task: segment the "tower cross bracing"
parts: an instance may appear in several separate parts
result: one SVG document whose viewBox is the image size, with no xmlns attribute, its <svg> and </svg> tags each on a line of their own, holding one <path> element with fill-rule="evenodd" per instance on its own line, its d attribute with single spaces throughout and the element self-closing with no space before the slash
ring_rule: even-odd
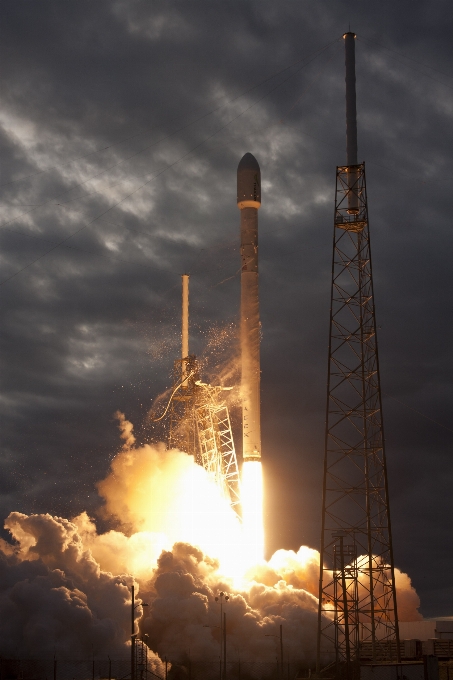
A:
<svg viewBox="0 0 453 680">
<path fill-rule="evenodd" d="M 200 450 L 201 464 L 220 488 L 224 497 L 228 499 L 234 510 L 238 512 L 240 501 L 240 480 L 228 408 L 221 396 L 222 388 L 204 384 L 198 383 L 198 392 L 195 402 L 194 412 Z"/>
<path fill-rule="evenodd" d="M 174 362 L 174 383 L 169 402 L 160 420 L 169 412 L 169 421 L 168 444 L 169 448 L 178 448 L 193 456 L 196 462 L 206 469 L 210 477 L 219 488 L 222 495 L 229 503 L 239 518 L 240 494 L 240 480 L 228 407 L 222 393 L 231 389 L 200 382 L 199 365 L 195 355 L 189 355 L 189 275 L 185 273 L 182 277 L 182 311 L 181 358 Z"/>
<path fill-rule="evenodd" d="M 183 394 L 177 394 L 173 397 L 170 409 L 170 424 L 168 442 L 169 448 L 178 448 L 194 456 L 196 462 L 206 469 L 210 477 L 218 486 L 223 497 L 227 499 L 238 516 L 240 515 L 240 479 L 228 406 L 222 394 L 226 388 L 203 383 L 199 380 L 195 357 L 189 357 L 190 368 L 187 380 L 187 387 Z M 178 360 L 175 372 L 179 374 Z"/>
<path fill-rule="evenodd" d="M 365 656 L 374 660 L 398 660 L 399 650 L 393 557 L 382 414 L 365 172 L 365 164 L 337 167 L 333 251 L 324 470 L 318 629 L 318 668 L 328 653 L 334 650 L 336 663 L 347 663 Z"/>
</svg>

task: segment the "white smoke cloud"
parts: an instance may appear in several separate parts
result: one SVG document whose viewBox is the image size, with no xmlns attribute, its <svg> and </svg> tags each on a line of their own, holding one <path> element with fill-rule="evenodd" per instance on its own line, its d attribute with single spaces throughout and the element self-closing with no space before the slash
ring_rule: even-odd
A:
<svg viewBox="0 0 453 680">
<path fill-rule="evenodd" d="M 422 620 L 423 616 L 419 613 L 418 609 L 420 606 L 420 599 L 415 589 L 412 585 L 410 577 L 405 573 L 396 568 L 395 569 L 395 584 L 397 592 L 398 616 L 400 621 L 408 622 L 413 621 Z"/>
<path fill-rule="evenodd" d="M 105 500 L 104 515 L 115 519 L 122 532 L 131 535 L 136 532 L 141 532 L 143 541 L 149 540 L 149 557 L 142 565 L 155 564 L 157 556 L 163 548 L 170 549 L 175 542 L 183 541 L 200 547 L 206 553 L 220 560 L 222 568 L 231 575 L 241 558 L 241 543 L 242 537 L 239 522 L 228 501 L 219 494 L 218 488 L 205 469 L 196 464 L 192 456 L 175 449 L 167 450 L 163 443 L 133 447 L 132 425 L 121 416 L 119 420 L 122 437 L 125 441 L 123 449 L 112 461 L 110 474 L 98 486 L 99 493 Z"/>
<path fill-rule="evenodd" d="M 154 668 L 162 675 L 161 656 L 173 662 L 198 661 L 218 661 L 220 637 L 220 608 L 214 597 L 222 590 L 230 595 L 226 611 L 229 659 L 275 661 L 278 626 L 283 625 L 286 658 L 312 665 L 314 661 L 316 631 L 319 552 L 304 546 L 297 551 L 278 550 L 269 561 L 256 565 L 242 581 L 230 567 L 232 562 L 240 562 L 241 547 L 234 514 L 219 496 L 204 471 L 185 452 L 165 450 L 164 445 L 135 447 L 132 425 L 122 415 L 118 416 L 124 445 L 112 462 L 110 474 L 98 486 L 105 503 L 102 513 L 117 523 L 117 528 L 99 535 L 94 521 L 84 512 L 71 521 L 46 514 L 29 516 L 13 511 L 4 522 L 15 544 L 0 541 L 0 655 L 7 656 L 88 658 L 93 654 L 117 656 L 127 654 L 130 636 L 130 584 L 135 583 L 141 599 L 150 605 L 136 610 L 141 632 L 148 634 Z M 408 576 L 395 570 L 401 620 L 417 620 L 419 600 Z"/>
<path fill-rule="evenodd" d="M 229 593 L 230 599 L 224 607 L 226 614 L 228 646 L 234 659 L 268 661 L 275 662 L 275 640 L 268 637 L 277 634 L 279 625 L 284 624 L 286 653 L 295 660 L 312 663 L 314 659 L 316 633 L 317 599 L 303 590 L 294 588 L 281 581 L 272 587 L 257 583 L 250 584 L 247 588 L 235 590 L 228 579 L 222 578 L 211 561 L 206 559 L 203 553 L 186 544 L 178 543 L 168 552 L 163 553 L 151 580 L 144 587 L 144 596 L 152 600 L 152 606 L 142 624 L 143 631 L 149 634 L 156 650 L 178 662 L 185 662 L 190 649 L 191 660 L 216 661 L 219 656 L 220 628 L 220 608 L 214 597 L 221 589 Z"/>
</svg>

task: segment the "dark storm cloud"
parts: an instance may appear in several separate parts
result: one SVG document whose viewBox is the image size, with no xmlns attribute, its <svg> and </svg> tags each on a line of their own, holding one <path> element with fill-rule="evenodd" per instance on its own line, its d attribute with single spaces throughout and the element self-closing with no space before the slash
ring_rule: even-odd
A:
<svg viewBox="0 0 453 680">
<path fill-rule="evenodd" d="M 335 165 L 344 162 L 344 90 L 342 34 L 349 24 L 357 33 L 357 91 L 359 111 L 359 156 L 366 159 L 368 184 L 396 562 L 412 576 L 426 615 L 451 614 L 451 432 L 432 421 L 448 426 L 452 406 L 450 284 L 452 160 L 450 150 L 452 104 L 450 4 L 446 2 L 284 2 L 250 1 L 98 2 L 2 3 L 2 101 L 0 138 L 2 158 L 2 280 L 13 277 L 2 286 L 3 447 L 0 508 L 3 518 L 11 511 L 57 512 L 66 517 L 98 506 L 94 483 L 104 476 L 118 444 L 112 415 L 118 407 L 140 426 L 153 398 L 169 384 L 171 365 L 178 350 L 179 274 L 191 271 L 193 346 L 201 352 L 210 325 L 236 322 L 238 309 L 238 213 L 235 203 L 235 170 L 242 153 L 253 151 L 262 166 L 263 204 L 260 214 L 260 254 L 263 336 L 263 441 L 268 483 L 268 548 L 318 546 L 333 201 Z"/>
</svg>

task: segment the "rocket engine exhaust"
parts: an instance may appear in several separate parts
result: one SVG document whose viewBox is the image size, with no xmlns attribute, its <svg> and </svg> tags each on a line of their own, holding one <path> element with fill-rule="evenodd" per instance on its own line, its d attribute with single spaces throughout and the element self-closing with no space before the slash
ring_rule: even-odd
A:
<svg viewBox="0 0 453 680">
<path fill-rule="evenodd" d="M 246 547 L 253 552 L 253 561 L 258 562 L 263 559 L 264 541 L 262 502 L 261 437 L 260 416 L 260 331 L 258 275 L 258 210 L 261 204 L 261 177 L 259 164 L 252 154 L 246 153 L 240 161 L 237 172 L 237 202 L 241 214 L 241 377 L 243 434 L 242 505 L 243 529 Z"/>
</svg>

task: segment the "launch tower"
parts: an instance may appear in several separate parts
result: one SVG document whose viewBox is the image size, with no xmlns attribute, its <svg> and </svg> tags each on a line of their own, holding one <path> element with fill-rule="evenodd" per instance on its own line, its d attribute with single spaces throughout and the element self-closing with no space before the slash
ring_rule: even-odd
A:
<svg viewBox="0 0 453 680">
<path fill-rule="evenodd" d="M 364 657 L 373 661 L 400 661 L 396 594 L 382 412 L 365 173 L 365 163 L 357 163 L 357 140 L 355 74 L 355 33 L 345 33 L 346 82 L 347 165 L 337 167 L 334 224 L 326 423 L 319 592 L 317 666 L 318 673 L 334 649 L 338 676 L 343 668 L 345 677 L 352 678 L 352 662 Z"/>
<path fill-rule="evenodd" d="M 169 448 L 177 448 L 194 456 L 197 463 L 206 469 L 210 477 L 219 487 L 224 498 L 228 500 L 235 511 L 239 516 L 240 496 L 240 480 L 228 407 L 223 394 L 230 388 L 203 383 L 200 379 L 198 362 L 195 356 L 189 354 L 189 275 L 185 274 L 182 278 L 182 336 L 181 359 L 174 361 L 174 383 L 171 396 L 163 417 L 169 412 L 169 431 L 168 444 Z"/>
</svg>

